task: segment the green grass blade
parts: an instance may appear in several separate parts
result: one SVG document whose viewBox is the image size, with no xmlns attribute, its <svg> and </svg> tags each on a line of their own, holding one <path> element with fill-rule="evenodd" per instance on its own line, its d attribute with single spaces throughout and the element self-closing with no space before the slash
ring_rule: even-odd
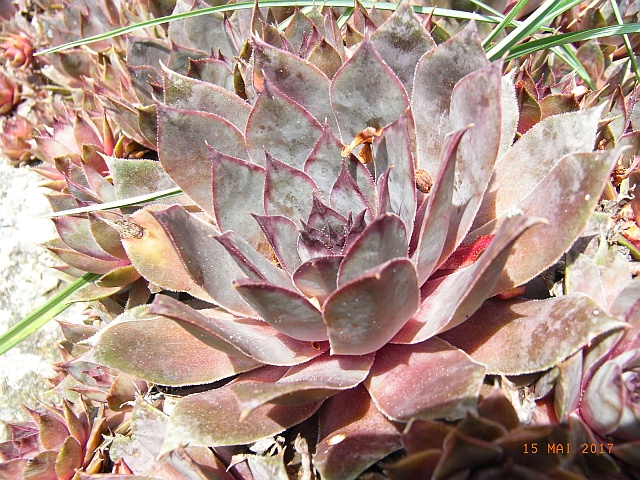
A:
<svg viewBox="0 0 640 480">
<path fill-rule="evenodd" d="M 530 41 L 524 44 L 518 45 L 512 48 L 506 58 L 508 60 L 542 50 L 554 47 L 587 40 L 625 34 L 640 33 L 640 23 L 629 23 L 631 24 L 617 25 L 604 27 L 550 36 Z"/>
<path fill-rule="evenodd" d="M 630 42 L 628 35 L 624 33 L 623 37 L 623 41 L 632 66 L 632 70 L 634 73 L 636 81 L 640 83 L 640 73 L 633 49 Z M 614 0 L 610 1 L 615 17 L 619 25 L 623 25 L 623 21 L 617 4 Z"/>
<path fill-rule="evenodd" d="M 347 7 L 343 12 L 337 20 L 336 22 L 339 28 L 342 29 L 353 14 L 355 10 L 354 7 Z"/>
<path fill-rule="evenodd" d="M 159 25 L 169 22 L 217 12 L 224 13 L 254 8 L 254 2 L 241 2 L 243 3 L 228 4 L 200 9 L 148 20 L 89 37 L 70 42 L 59 46 L 51 47 L 34 54 L 36 55 L 45 55 L 107 39 L 115 37 L 141 29 Z M 469 20 L 473 19 L 479 22 L 490 23 L 499 23 L 500 18 L 496 17 L 449 9 L 417 6 L 413 6 L 414 12 L 428 14 L 433 11 L 434 16 L 448 18 L 453 18 L 461 20 Z M 318 4 L 317 0 L 301 0 L 293 1 L 271 0 L 259 1 L 259 7 L 298 7 L 313 6 Z M 399 4 L 388 2 L 377 2 L 361 1 L 362 6 L 370 9 L 375 4 L 376 9 L 383 10 L 395 10 Z M 353 7 L 353 0 L 323 0 L 322 5 L 328 7 L 349 8 Z"/>
<path fill-rule="evenodd" d="M 149 194 L 98 204 L 55 212 L 47 215 L 43 215 L 44 218 L 51 218 L 85 213 L 97 211 L 101 211 L 139 205 L 148 202 L 160 199 L 172 197 L 183 193 L 181 189 L 177 187 L 171 189 L 163 190 Z"/>
<path fill-rule="evenodd" d="M 564 61 L 568 65 L 575 70 L 578 75 L 590 89 L 595 90 L 596 86 L 586 70 L 574 53 L 569 49 L 567 45 L 557 47 L 553 47 L 551 51 Z"/>
<path fill-rule="evenodd" d="M 491 43 L 507 26 L 511 25 L 514 18 L 519 12 L 528 2 L 528 0 L 520 0 L 509 12 L 502 20 L 490 33 L 483 41 L 482 44 L 483 48 L 486 50 Z"/>
<path fill-rule="evenodd" d="M 515 46 L 524 39 L 528 38 L 558 15 L 580 3 L 580 0 L 566 0 L 559 2 L 556 0 L 547 0 L 537 9 L 523 22 L 501 41 L 487 50 L 487 56 L 492 61 L 504 56 L 508 52 L 512 51 Z"/>
<path fill-rule="evenodd" d="M 19 321 L 0 336 L 0 356 L 4 353 L 21 342 L 71 305 L 68 300 L 73 293 L 101 277 L 100 275 L 92 273 L 88 273 L 72 283 L 41 306 Z"/>
</svg>

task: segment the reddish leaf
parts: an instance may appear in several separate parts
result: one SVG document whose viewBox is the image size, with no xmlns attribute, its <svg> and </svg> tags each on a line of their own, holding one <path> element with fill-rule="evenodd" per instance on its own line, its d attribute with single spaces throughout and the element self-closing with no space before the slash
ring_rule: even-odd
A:
<svg viewBox="0 0 640 480">
<path fill-rule="evenodd" d="M 305 160 L 322 134 L 322 126 L 304 108 L 278 90 L 269 80 L 265 77 L 262 91 L 256 101 L 248 121 L 246 131 L 247 146 L 254 162 L 260 165 L 265 165 L 265 150 L 286 164 L 296 169 L 302 169 Z"/>
<path fill-rule="evenodd" d="M 353 389 L 341 392 L 327 400 L 320 411 L 319 420 L 319 440 L 314 458 L 314 465 L 324 480 L 353 480 L 368 467 L 389 454 L 401 448 L 402 445 L 398 428 L 378 411 L 364 388 L 360 386 Z M 348 404 L 350 408 L 343 408 Z"/>
<path fill-rule="evenodd" d="M 230 122 L 214 114 L 179 109 L 158 103 L 156 106 L 158 118 L 158 151 L 160 162 L 167 173 L 189 197 L 193 199 L 204 211 L 212 215 L 213 211 L 211 192 L 211 168 L 210 153 L 207 144 L 222 154 L 243 159 L 249 159 L 244 144 L 244 138 L 242 132 Z M 193 168 L 184 168 L 188 164 Z"/>
<path fill-rule="evenodd" d="M 280 215 L 288 218 L 298 225 L 300 220 L 306 221 L 311 211 L 314 193 L 317 191 L 317 187 L 311 178 L 305 173 L 274 158 L 266 152 L 266 177 L 264 185 L 264 207 L 267 215 Z"/>
<path fill-rule="evenodd" d="M 138 318 L 113 324 L 101 331 L 90 354 L 93 361 L 131 374 L 139 378 L 159 384 L 177 386 L 211 383 L 257 367 L 259 363 L 246 357 L 243 353 L 228 343 L 201 335 L 197 336 L 191 333 L 172 320 L 160 316 L 150 318 Z M 149 352 L 163 351 L 161 358 Z"/>
<path fill-rule="evenodd" d="M 264 321 L 280 332 L 294 339 L 306 341 L 319 341 L 328 340 L 326 326 L 323 321 L 321 312 L 304 297 L 298 293 L 288 289 L 276 286 L 266 282 L 246 279 L 234 282 L 234 286 L 249 305 L 256 310 Z"/>
<path fill-rule="evenodd" d="M 365 383 L 378 409 L 391 419 L 405 422 L 413 418 L 433 419 L 438 418 L 456 419 L 475 409 L 476 400 L 481 388 L 485 373 L 485 367 L 474 361 L 462 351 L 437 338 L 414 345 L 387 345 L 377 353 L 370 375 Z"/>
<path fill-rule="evenodd" d="M 335 126 L 335 120 L 329 100 L 329 82 L 319 69 L 293 54 L 275 48 L 255 38 L 253 43 L 254 67 L 265 76 L 281 91 L 304 108 L 320 123 L 328 121 L 333 130 Z M 308 92 L 315 92 L 311 96 Z"/>
<path fill-rule="evenodd" d="M 591 151 L 595 142 L 597 124 L 601 114 L 600 109 L 596 108 L 574 113 L 550 117 L 539 123 L 513 145 L 503 157 L 495 164 L 493 174 L 472 228 L 477 228 L 502 215 L 525 198 L 540 184 L 550 171 L 565 155 L 577 152 Z"/>
<path fill-rule="evenodd" d="M 22 480 L 58 480 L 55 468 L 55 463 L 59 453 L 56 451 L 47 450 L 36 455 L 27 462 L 22 473 Z"/>
<path fill-rule="evenodd" d="M 306 404 L 329 397 L 342 390 L 350 389 L 358 385 L 366 378 L 373 363 L 374 358 L 373 354 L 358 356 L 331 356 L 326 353 L 321 356 L 303 364 L 291 367 L 279 380 L 273 383 L 261 382 L 236 384 L 231 387 L 243 406 L 243 417 L 258 407 L 268 402 L 287 405 L 297 405 Z"/>
<path fill-rule="evenodd" d="M 409 259 L 395 259 L 383 264 L 376 269 L 360 276 L 341 287 L 328 298 L 323 309 L 324 320 L 327 325 L 332 354 L 361 355 L 376 351 L 387 343 L 398 332 L 419 306 L 419 294 L 415 270 Z"/>
<path fill-rule="evenodd" d="M 281 216 L 263 216 L 253 215 L 254 219 L 259 225 L 264 233 L 279 264 L 283 268 L 291 275 L 299 266 L 301 262 L 297 249 L 299 234 L 298 228 L 289 218 Z"/>
<path fill-rule="evenodd" d="M 408 99 L 400 81 L 382 59 L 369 40 L 365 39 L 360 45 L 352 56 L 341 68 L 336 74 L 331 85 L 331 102 L 338 121 L 338 125 L 343 143 L 348 144 L 356 137 L 358 133 L 367 127 L 381 128 L 395 121 L 408 108 Z"/>
<path fill-rule="evenodd" d="M 291 290 L 292 286 L 291 279 L 285 272 L 263 256 L 254 249 L 242 238 L 233 231 L 228 231 L 223 234 L 214 237 L 226 250 L 228 254 L 237 264 L 247 277 L 256 280 L 261 280 L 278 286 L 279 287 Z"/>
<path fill-rule="evenodd" d="M 375 31 L 371 38 L 372 43 L 383 59 L 398 77 L 410 96 L 412 92 L 414 71 L 419 59 L 428 51 L 435 48 L 435 43 L 414 13 L 407 2 L 402 2 L 390 18 Z"/>
<path fill-rule="evenodd" d="M 368 226 L 344 252 L 344 259 L 341 264 L 338 279 L 339 287 L 357 278 L 369 269 L 375 268 L 390 260 L 407 256 L 407 237 L 405 227 L 400 217 L 390 213 L 387 213 L 379 216 L 372 222 Z"/>
<path fill-rule="evenodd" d="M 516 300 L 489 300 L 470 318 L 463 324 L 443 334 L 442 338 L 466 351 L 475 360 L 487 365 L 489 373 L 497 373 L 505 375 L 518 375 L 546 370 L 554 366 L 571 355 L 601 334 L 621 328 L 623 324 L 603 311 L 588 297 L 581 295 L 569 295 L 540 301 Z"/>
<path fill-rule="evenodd" d="M 418 343 L 449 329 L 463 322 L 476 311 L 489 296 L 496 281 L 499 277 L 517 239 L 528 229 L 541 220 L 530 217 L 519 216 L 506 219 L 487 250 L 483 254 L 473 265 L 444 277 L 429 281 L 423 287 L 421 292 L 424 299 L 418 311 L 392 341 L 399 343 Z"/>
<path fill-rule="evenodd" d="M 218 349 L 229 351 L 229 345 L 256 361 L 268 364 L 289 366 L 303 363 L 322 354 L 328 347 L 325 342 L 319 345 L 313 345 L 309 342 L 296 340 L 282 334 L 261 320 L 237 318 L 220 311 L 209 311 L 199 312 L 167 296 L 157 296 L 150 308 L 150 312 L 168 317 L 177 322 L 194 336 L 212 345 Z"/>
<path fill-rule="evenodd" d="M 343 258 L 342 256 L 330 256 L 328 257 L 317 257 L 302 264 L 293 274 L 293 280 L 296 287 L 305 295 L 309 298 L 315 298 L 321 306 L 326 299 L 337 287 L 338 270 Z"/>
<path fill-rule="evenodd" d="M 221 231 L 232 230 L 246 240 L 252 247 L 262 251 L 267 249 L 260 227 L 248 213 L 260 215 L 264 214 L 264 203 L 263 205 L 265 173 L 263 168 L 245 161 L 222 154 L 211 148 L 212 190 L 213 208 L 218 226 Z M 240 194 L 242 201 L 238 201 Z"/>
<path fill-rule="evenodd" d="M 465 76 L 490 64 L 485 55 L 476 31 L 475 24 L 470 24 L 458 34 L 424 55 L 416 67 L 412 102 L 412 109 L 415 120 L 419 152 L 418 167 L 425 170 L 432 175 L 439 170 L 438 162 L 443 141 L 446 134 L 451 131 L 449 121 L 451 96 L 455 85 Z M 476 103 L 475 97 L 470 97 L 467 101 Z"/>
<path fill-rule="evenodd" d="M 419 285 L 423 285 L 426 280 L 431 276 L 437 265 L 444 247 L 448 231 L 452 205 L 453 188 L 455 176 L 456 151 L 463 134 L 468 130 L 466 128 L 449 134 L 444 138 L 439 165 L 438 175 L 428 199 L 424 201 L 424 213 L 422 217 L 422 221 L 414 226 L 414 236 L 416 229 L 419 233 L 417 248 L 412 258 L 417 270 Z"/>
<path fill-rule="evenodd" d="M 386 212 L 396 214 L 403 220 L 407 233 L 413 231 L 416 208 L 416 187 L 414 173 L 416 165 L 413 152 L 415 145 L 413 120 L 407 112 L 401 116 L 390 125 L 384 128 L 381 136 L 373 139 L 373 143 L 375 162 L 376 175 L 389 171 L 388 178 L 388 194 L 389 198 Z M 383 209 L 378 212 L 383 214 Z"/>
<path fill-rule="evenodd" d="M 181 109 L 211 113 L 219 116 L 230 122 L 240 130 L 244 132 L 251 109 L 250 105 L 239 97 L 228 90 L 219 86 L 182 75 L 163 67 L 164 91 L 164 101 L 166 105 Z"/>
<path fill-rule="evenodd" d="M 221 446 L 247 444 L 268 436 L 275 435 L 308 418 L 319 408 L 321 402 L 298 406 L 262 405 L 251 412 L 245 419 L 241 421 L 242 407 L 231 388 L 232 385 L 259 382 L 273 382 L 282 376 L 282 367 L 265 367 L 250 375 L 244 374 L 232 383 L 221 388 L 187 396 L 178 401 L 170 418 L 165 441 L 163 447 L 164 452 L 170 451 L 181 445 L 188 444 L 192 446 Z"/>
<path fill-rule="evenodd" d="M 568 155 L 561 160 L 534 189 L 529 195 L 514 206 L 525 214 L 545 218 L 549 223 L 535 227 L 523 235 L 515 247 L 505 266 L 505 270 L 491 293 L 495 294 L 526 282 L 553 264 L 573 243 L 587 224 L 618 156 L 617 151 L 608 151 Z M 492 233 L 496 224 L 496 220 L 469 234 L 468 240 Z M 535 255 L 530 254 L 535 251 Z"/>
</svg>

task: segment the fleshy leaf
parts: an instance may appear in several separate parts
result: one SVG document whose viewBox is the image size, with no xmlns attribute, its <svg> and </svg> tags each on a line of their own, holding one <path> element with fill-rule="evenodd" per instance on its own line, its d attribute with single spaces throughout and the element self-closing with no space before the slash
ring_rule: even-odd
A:
<svg viewBox="0 0 640 480">
<path fill-rule="evenodd" d="M 237 384 L 276 381 L 282 375 L 280 367 L 265 367 L 250 375 L 244 374 L 230 385 L 185 397 L 178 401 L 170 418 L 167 433 L 162 451 L 169 451 L 187 443 L 192 446 L 221 446 L 247 444 L 268 436 L 273 436 L 303 421 L 317 411 L 321 402 L 297 406 L 263 405 L 252 411 L 243 421 L 239 421 L 242 413 L 242 406 L 230 387 Z"/>
<path fill-rule="evenodd" d="M 322 134 L 314 148 L 305 162 L 304 170 L 314 181 L 325 199 L 329 200 L 331 191 L 340 172 L 342 163 L 341 152 L 343 146 L 335 136 L 328 125 L 324 125 Z"/>
<path fill-rule="evenodd" d="M 337 284 L 338 270 L 343 258 L 342 256 L 330 256 L 326 257 L 317 257 L 302 264 L 296 269 L 292 276 L 295 286 L 305 295 L 309 298 L 315 298 L 321 306 L 330 294 L 337 289 Z"/>
<path fill-rule="evenodd" d="M 32 417 L 38 428 L 39 432 L 39 441 L 42 448 L 49 450 L 59 450 L 62 446 L 69 435 L 69 431 L 67 427 L 64 419 L 59 413 L 52 409 L 49 409 L 41 413 L 26 407 L 23 407 L 28 414 Z"/>
<path fill-rule="evenodd" d="M 408 94 L 411 95 L 413 86 L 413 78 L 416 64 L 423 54 L 435 47 L 435 43 L 420 22 L 407 2 L 402 2 L 390 18 L 374 32 L 371 38 L 372 43 L 382 58 L 398 77 Z"/>
<path fill-rule="evenodd" d="M 421 224 L 416 224 L 415 228 L 419 230 L 418 243 L 417 248 L 412 258 L 417 270 L 419 285 L 423 285 L 436 268 L 444 247 L 449 225 L 450 212 L 453 207 L 452 200 L 454 188 L 456 153 L 457 148 L 462 136 L 468 129 L 464 129 L 448 134 L 444 139 L 439 166 L 439 172 L 426 203 L 425 210 Z"/>
<path fill-rule="evenodd" d="M 178 249 L 173 243 L 171 237 L 165 229 L 151 213 L 151 209 L 157 209 L 161 207 L 147 207 L 136 212 L 129 219 L 123 219 L 119 225 L 122 232 L 122 244 L 133 266 L 148 280 L 169 290 L 187 292 L 198 298 L 209 300 L 209 296 L 192 277 L 183 262 Z M 183 210 L 181 215 L 188 215 Z M 179 209 L 179 207 L 169 207 L 168 208 Z"/>
<path fill-rule="evenodd" d="M 85 218 L 77 216 L 65 216 L 52 219 L 54 223 L 59 236 L 66 245 L 72 249 L 78 252 L 93 258 L 110 262 L 122 262 L 120 258 L 113 256 L 102 249 L 93 237 L 89 220 Z"/>
<path fill-rule="evenodd" d="M 159 39 L 148 37 L 134 37 L 128 46 L 126 58 L 129 65 L 138 66 L 147 65 L 159 69 L 160 67 L 160 61 L 167 63 L 170 53 L 168 45 L 163 41 Z"/>
<path fill-rule="evenodd" d="M 207 144 L 222 154 L 246 160 L 248 155 L 244 146 L 244 135 L 230 122 L 214 114 L 183 110 L 157 103 L 158 127 L 158 151 L 161 164 L 167 173 L 189 197 L 193 199 L 204 211 L 212 215 L 213 211 L 211 193 L 211 166 L 210 153 Z"/>
<path fill-rule="evenodd" d="M 249 305 L 259 313 L 263 320 L 277 330 L 294 339 L 306 341 L 318 341 L 327 340 L 327 332 L 320 311 L 303 296 L 293 291 L 265 282 L 245 279 L 234 282 L 234 286 Z"/>
<path fill-rule="evenodd" d="M 169 36 L 175 42 L 204 52 L 208 52 L 212 51 L 216 52 L 220 51 L 223 56 L 232 57 L 238 53 L 234 48 L 225 26 L 226 17 L 223 13 L 217 12 L 212 12 L 205 16 L 195 16 L 174 21 L 169 24 Z M 193 2 L 188 0 L 179 0 L 173 12 L 174 14 L 183 13 L 201 8 L 209 7 L 210 5 L 201 0 Z"/>
<path fill-rule="evenodd" d="M 487 365 L 489 373 L 508 375 L 517 375 L 541 371 L 551 368 L 574 353 L 599 335 L 623 327 L 622 323 L 602 310 L 588 297 L 576 294 L 536 301 L 520 300 L 489 300 L 470 318 L 463 324 L 443 334 L 442 338 L 464 350 L 475 360 Z"/>
<path fill-rule="evenodd" d="M 316 349 L 310 342 L 298 341 L 280 333 L 263 321 L 243 318 L 237 318 L 220 311 L 210 311 L 198 312 L 181 303 L 166 296 L 157 296 L 150 308 L 150 312 L 170 318 L 202 340 L 218 345 L 223 342 L 232 346 L 253 359 L 268 364 L 289 366 L 303 363 L 322 354 L 327 348 L 326 344 L 322 344 Z"/>
<path fill-rule="evenodd" d="M 152 193 L 176 187 L 176 184 L 166 173 L 159 162 L 145 159 L 127 159 L 111 157 L 105 157 L 114 184 L 117 199 L 125 199 L 133 197 Z M 156 203 L 164 203 L 169 202 L 172 204 L 176 204 L 176 198 L 172 197 L 170 200 L 166 199 L 157 200 Z"/>
<path fill-rule="evenodd" d="M 383 346 L 396 334 L 419 307 L 419 294 L 415 270 L 409 259 L 394 259 L 344 285 L 328 298 L 323 309 L 324 320 L 327 325 L 332 354 L 362 355 L 375 351 Z"/>
<path fill-rule="evenodd" d="M 375 199 L 376 195 L 374 182 L 366 166 L 362 164 L 352 155 L 343 160 L 341 154 L 343 146 L 326 124 L 323 129 L 323 133 L 305 163 L 304 170 L 316 183 L 325 200 L 329 200 L 332 189 L 342 169 L 342 162 L 345 162 L 347 169 L 354 180 L 368 205 L 376 211 Z"/>
<path fill-rule="evenodd" d="M 493 174 L 472 228 L 478 228 L 503 214 L 530 194 L 556 164 L 566 155 L 577 152 L 592 152 L 596 137 L 596 131 L 601 112 L 599 107 L 574 113 L 550 117 L 537 124 L 517 141 L 495 165 Z"/>
<path fill-rule="evenodd" d="M 59 453 L 55 463 L 55 471 L 59 479 L 70 479 L 74 476 L 76 469 L 80 469 L 82 466 L 84 455 L 83 450 L 78 441 L 70 435 L 65 441 Z"/>
<path fill-rule="evenodd" d="M 166 432 L 169 417 L 142 399 L 136 399 L 130 422 L 131 436 L 117 436 L 110 446 L 110 456 L 113 461 L 121 460 L 135 473 L 149 476 L 149 478 L 165 478 L 172 473 L 175 478 L 177 472 L 165 470 L 166 465 L 164 461 L 157 460 Z"/>
<path fill-rule="evenodd" d="M 408 232 L 413 231 L 413 224 L 416 211 L 416 187 L 414 174 L 415 170 L 412 142 L 409 130 L 413 130 L 412 121 L 406 113 L 383 130 L 382 136 L 373 139 L 375 166 L 376 172 L 381 173 L 391 169 L 388 175 L 388 187 L 389 203 L 387 212 L 394 213 L 402 219 Z"/>
<path fill-rule="evenodd" d="M 214 214 L 219 228 L 223 231 L 232 230 L 242 237 L 253 247 L 260 251 L 267 251 L 267 246 L 260 227 L 248 213 L 260 215 L 264 213 L 263 197 L 265 173 L 263 168 L 240 159 L 227 156 L 211 148 L 212 185 L 211 185 Z M 241 194 L 243 201 L 238 201 Z"/>
<path fill-rule="evenodd" d="M 211 113 L 219 116 L 230 122 L 240 130 L 244 132 L 251 109 L 250 105 L 233 93 L 222 87 L 181 75 L 163 67 L 164 75 L 164 101 L 166 105 L 185 110 L 190 110 Z"/>
<path fill-rule="evenodd" d="M 306 221 L 309 216 L 313 202 L 313 194 L 317 189 L 316 185 L 306 173 L 276 159 L 267 152 L 266 157 L 266 177 L 264 187 L 264 207 L 267 215 L 280 215 L 288 218 L 297 224 L 300 219 Z"/>
<path fill-rule="evenodd" d="M 344 260 L 341 265 L 338 280 L 339 287 L 357 278 L 365 272 L 395 258 L 406 257 L 408 248 L 406 231 L 403 221 L 396 215 L 388 213 L 379 216 L 370 224 L 344 252 Z"/>
<path fill-rule="evenodd" d="M 204 59 L 191 59 L 189 63 L 189 68 L 187 74 L 189 77 L 223 87 L 230 91 L 233 91 L 233 75 L 228 65 L 223 61 L 210 58 L 206 58 Z"/>
<path fill-rule="evenodd" d="M 380 413 L 371 400 L 365 388 L 359 386 L 337 394 L 326 401 L 319 412 L 319 439 L 313 463 L 323 479 L 330 480 L 353 480 L 368 467 L 389 454 L 401 448 L 400 434 L 396 426 Z"/>
<path fill-rule="evenodd" d="M 586 295 L 593 299 L 598 305 L 607 306 L 604 297 L 603 285 L 600 277 L 600 273 L 596 264 L 591 258 L 581 253 L 574 254 L 568 251 L 565 273 L 564 285 L 565 293 L 573 294 L 574 293 L 581 293 Z"/>
<path fill-rule="evenodd" d="M 276 383 L 248 383 L 233 385 L 231 388 L 237 396 L 244 409 L 243 416 L 247 414 L 259 406 L 269 402 L 288 405 L 298 405 L 312 402 L 329 397 L 342 390 L 353 388 L 365 380 L 373 363 L 374 354 L 359 356 L 331 356 L 327 353 L 301 365 L 291 367 Z"/>
<path fill-rule="evenodd" d="M 57 238 L 44 243 L 44 245 L 48 250 L 65 263 L 82 271 L 100 274 L 105 274 L 118 267 L 127 265 L 127 262 L 119 259 L 116 261 L 111 261 L 99 259 L 71 250 L 61 239 Z"/>
<path fill-rule="evenodd" d="M 155 149 L 155 145 L 143 136 L 139 131 L 139 112 L 130 106 L 107 95 L 102 95 L 98 97 L 100 102 L 109 113 L 110 115 L 122 130 L 125 135 L 139 143 L 145 147 Z"/>
<path fill-rule="evenodd" d="M 169 237 L 173 246 L 194 282 L 207 292 L 209 297 L 217 304 L 229 311 L 241 315 L 254 316 L 255 312 L 246 304 L 232 287 L 231 282 L 244 276 L 242 271 L 228 254 L 225 248 L 211 236 L 218 235 L 217 230 L 187 213 L 184 209 L 174 206 L 163 210 L 149 211 L 155 220 L 159 223 Z M 216 269 L 208 268 L 209 262 L 215 260 Z M 165 274 L 169 275 L 174 273 L 172 269 L 167 269 Z"/>
<path fill-rule="evenodd" d="M 179 447 L 164 457 L 171 466 L 186 478 L 192 475 L 196 475 L 196 478 L 203 478 L 214 480 L 235 480 L 236 478 L 209 448 L 205 447 L 189 447 L 183 448 Z"/>
<path fill-rule="evenodd" d="M 55 464 L 58 456 L 58 452 L 53 450 L 46 450 L 35 455 L 29 459 L 22 472 L 21 478 L 25 480 L 39 480 L 58 479 L 55 468 Z"/>
<path fill-rule="evenodd" d="M 131 265 L 118 267 L 105 274 L 99 279 L 95 283 L 98 287 L 109 288 L 124 286 L 132 283 L 140 277 L 139 272 Z"/>
<path fill-rule="evenodd" d="M 524 234 L 515 247 L 505 266 L 505 270 L 491 293 L 494 294 L 522 284 L 552 265 L 574 242 L 586 225 L 596 205 L 610 173 L 618 157 L 617 150 L 569 155 L 562 158 L 558 163 L 527 197 L 514 206 L 526 215 L 538 216 L 548 220 L 547 225 L 540 225 Z M 495 227 L 496 220 L 469 234 L 468 241 L 482 235 L 490 234 Z M 531 251 L 535 251 L 536 255 L 532 256 Z"/>
<path fill-rule="evenodd" d="M 327 42 L 324 37 L 313 49 L 308 59 L 310 63 L 316 66 L 323 74 L 331 80 L 342 64 L 342 59 L 337 51 L 331 43 Z"/>
<path fill-rule="evenodd" d="M 501 134 L 500 147 L 498 157 L 499 160 L 508 150 L 512 145 L 516 132 L 519 115 L 519 108 L 516 96 L 515 87 L 513 81 L 513 74 L 508 73 L 502 77 L 501 86 L 501 103 L 502 111 Z"/>
<path fill-rule="evenodd" d="M 290 274 L 294 272 L 301 262 L 297 249 L 297 244 L 299 235 L 299 231 L 293 221 L 286 217 L 280 216 L 264 216 L 252 215 L 263 231 L 279 264 Z"/>
<path fill-rule="evenodd" d="M 367 220 L 371 221 L 372 217 L 369 205 L 363 196 L 356 182 L 349 172 L 346 163 L 342 162 L 341 170 L 331 191 L 330 200 L 331 207 L 343 216 L 348 217 L 350 212 L 357 212 L 366 211 Z"/>
<path fill-rule="evenodd" d="M 392 341 L 399 343 L 417 343 L 449 329 L 463 322 L 476 311 L 489 296 L 493 286 L 500 275 L 512 249 L 514 242 L 528 229 L 540 221 L 538 218 L 519 216 L 506 219 L 496 234 L 488 248 L 473 265 L 444 277 L 426 282 L 421 292 L 425 298 L 418 311 Z"/>
<path fill-rule="evenodd" d="M 269 80 L 265 77 L 262 91 L 256 101 L 248 121 L 246 131 L 246 139 L 248 150 L 254 162 L 260 165 L 265 165 L 265 149 L 272 155 L 293 168 L 302 169 L 305 160 L 322 134 L 321 124 L 315 119 L 301 106 L 278 90 Z"/>
<path fill-rule="evenodd" d="M 343 143 L 348 144 L 366 127 L 381 128 L 395 121 L 408 108 L 408 100 L 402 84 L 385 63 L 375 49 L 370 40 L 365 39 L 352 56 L 335 75 L 331 87 L 331 102 L 338 121 L 338 125 Z"/>
<path fill-rule="evenodd" d="M 562 362 L 558 364 L 558 377 L 555 383 L 554 398 L 554 408 L 556 416 L 561 422 L 568 422 L 569 416 L 571 412 L 575 411 L 578 406 L 580 398 L 582 394 L 581 388 L 583 373 L 583 357 L 582 350 L 578 350 L 578 352 Z"/>
<path fill-rule="evenodd" d="M 101 331 L 91 352 L 91 361 L 123 371 L 148 381 L 165 385 L 178 386 L 211 383 L 256 368 L 261 364 L 245 356 L 238 350 L 227 344 L 214 345 L 209 338 L 205 343 L 202 335 L 198 338 L 174 321 L 164 317 L 136 318 L 136 319 L 114 323 Z M 150 354 L 155 351 L 162 351 L 162 356 Z"/>
<path fill-rule="evenodd" d="M 452 205 L 447 236 L 439 263 L 445 260 L 462 241 L 471 227 L 492 174 L 494 164 L 497 158 L 500 142 L 501 111 L 500 107 L 501 93 L 501 77 L 502 65 L 497 63 L 473 73 L 462 79 L 455 87 L 451 99 L 451 111 L 449 115 L 450 125 L 453 130 L 460 130 L 471 124 L 474 126 L 465 133 L 458 146 Z M 468 102 L 471 97 L 474 101 Z"/>
<path fill-rule="evenodd" d="M 320 123 L 327 121 L 331 127 L 335 128 L 335 120 L 329 100 L 329 87 L 330 83 L 320 70 L 311 64 L 292 54 L 275 48 L 254 38 L 253 47 L 254 67 L 271 81 L 281 92 L 285 92 L 288 97 L 303 107 Z"/>
<path fill-rule="evenodd" d="M 488 65 L 489 63 L 480 44 L 475 25 L 471 22 L 458 34 L 424 55 L 416 67 L 412 101 L 412 109 L 415 121 L 419 153 L 418 167 L 433 175 L 437 170 L 441 147 L 445 136 L 450 130 L 449 119 L 451 96 L 455 85 L 465 76 Z M 475 97 L 470 97 L 467 102 L 475 102 Z"/>
<path fill-rule="evenodd" d="M 485 366 L 473 360 L 462 351 L 437 338 L 414 345 L 387 345 L 377 353 L 370 375 L 365 383 L 373 400 L 380 411 L 390 419 L 405 422 L 413 418 L 433 419 L 438 418 L 457 419 L 474 410 L 476 402 L 485 374 Z"/>
<path fill-rule="evenodd" d="M 283 288 L 292 289 L 291 278 L 282 270 L 251 247 L 252 246 L 233 231 L 228 231 L 223 234 L 214 237 L 226 250 L 231 257 L 237 264 L 247 277 L 268 282 Z"/>
</svg>

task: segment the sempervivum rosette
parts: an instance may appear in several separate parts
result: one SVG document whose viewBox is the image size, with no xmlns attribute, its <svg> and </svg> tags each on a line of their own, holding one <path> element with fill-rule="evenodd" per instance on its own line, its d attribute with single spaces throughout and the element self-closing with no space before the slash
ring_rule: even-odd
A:
<svg viewBox="0 0 640 480">
<path fill-rule="evenodd" d="M 315 467 L 324 478 L 353 478 L 376 461 L 401 447 L 399 428 L 412 418 L 460 418 L 474 409 L 485 374 L 535 373 L 550 368 L 601 334 L 622 327 L 614 317 L 598 312 L 594 301 L 580 294 L 542 300 L 484 300 L 527 282 L 558 260 L 584 228 L 617 157 L 617 152 L 592 152 L 601 110 L 593 109 L 544 119 L 511 146 L 518 118 L 512 83 L 502 76 L 502 65 L 488 63 L 473 25 L 437 47 L 409 8 L 403 5 L 378 29 L 340 57 L 340 65 L 331 78 L 288 41 L 252 39 L 250 60 L 237 69 L 244 99 L 228 89 L 163 69 L 164 101 L 157 103 L 159 160 L 164 170 L 200 209 L 150 205 L 130 215 L 140 234 L 122 239 L 128 258 L 143 277 L 164 289 L 188 293 L 208 303 L 194 302 L 195 309 L 170 296 L 158 295 L 148 310 L 125 315 L 96 336 L 87 358 L 159 384 L 179 386 L 211 383 L 234 377 L 230 383 L 179 399 L 170 418 L 162 451 L 173 451 L 182 444 L 218 447 L 250 443 L 285 430 L 318 413 Z M 323 26 L 310 22 L 308 40 L 329 43 L 333 15 L 327 14 Z M 435 180 L 427 194 L 416 189 L 416 172 L 423 170 Z"/>
</svg>

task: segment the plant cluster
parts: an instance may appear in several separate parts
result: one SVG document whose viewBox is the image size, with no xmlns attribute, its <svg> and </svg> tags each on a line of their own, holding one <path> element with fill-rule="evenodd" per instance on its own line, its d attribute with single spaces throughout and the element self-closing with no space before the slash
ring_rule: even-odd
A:
<svg viewBox="0 0 640 480">
<path fill-rule="evenodd" d="M 188 15 L 211 5 L 203 1 L 87 2 L 31 7 L 30 26 L 1 44 L 8 71 L 37 75 L 33 120 L 20 114 L 23 84 L 7 74 L 0 99 L 17 133 L 4 138 L 3 150 L 16 161 L 34 157 L 49 189 L 58 237 L 45 246 L 65 264 L 59 269 L 76 278 L 74 300 L 91 302 L 91 318 L 83 325 L 63 324 L 63 357 L 54 387 L 64 399 L 60 406 L 29 412 L 35 422 L 9 425 L 12 438 L 0 445 L 0 474 L 13 478 L 305 479 L 408 478 L 631 478 L 640 468 L 640 305 L 637 154 L 640 144 L 638 93 L 626 53 L 633 57 L 633 38 L 625 35 L 609 44 L 596 40 L 511 60 L 501 60 L 504 32 L 486 46 L 487 28 L 481 21 L 436 20 L 403 3 L 391 9 L 313 5 L 302 9 L 273 5 Z M 588 6 L 579 16 L 560 15 L 552 22 L 569 34 L 637 17 L 630 4 L 622 18 L 618 4 Z M 33 38 L 54 45 L 96 35 L 101 41 L 33 58 Z M 111 40 L 99 34 L 137 22 L 145 29 Z M 525 12 L 520 1 L 511 12 L 523 16 L 515 32 L 545 9 Z M 176 18 L 164 28 L 152 19 L 171 13 Z"/>
</svg>

